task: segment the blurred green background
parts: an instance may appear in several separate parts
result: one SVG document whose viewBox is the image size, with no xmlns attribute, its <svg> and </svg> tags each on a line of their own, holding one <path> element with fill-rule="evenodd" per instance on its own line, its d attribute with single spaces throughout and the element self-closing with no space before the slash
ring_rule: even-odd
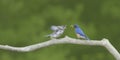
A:
<svg viewBox="0 0 120 60">
<path fill-rule="evenodd" d="M 120 0 L 0 0 L 0 44 L 2 44 L 21 47 L 21 46 L 25 46 L 42 42 L 47 41 L 51 38 L 49 38 L 44 37 L 44 36 L 51 33 L 50 26 L 53 25 L 64 25 L 79 24 L 84 31 L 89 37 L 90 39 L 97 40 L 95 39 L 100 40 L 104 38 L 106 38 L 110 40 L 110 41 L 119 52 L 120 52 L 120 37 L 119 39 L 120 33 L 120 7 Z M 97 46 L 89 46 L 77 45 L 67 44 L 63 44 L 61 45 L 57 45 L 51 46 L 36 50 L 37 51 L 27 52 L 25 53 L 8 51 L 4 50 L 0 50 L 0 60 L 115 60 L 115 59 L 105 48 Z M 76 38 L 74 31 L 74 29 L 68 26 L 64 34 L 61 38 L 62 38 L 66 35 L 67 35 L 73 38 Z"/>
</svg>

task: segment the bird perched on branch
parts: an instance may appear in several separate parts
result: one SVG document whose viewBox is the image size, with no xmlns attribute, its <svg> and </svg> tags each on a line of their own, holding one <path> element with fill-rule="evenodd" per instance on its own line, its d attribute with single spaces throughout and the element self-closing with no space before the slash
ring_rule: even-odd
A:
<svg viewBox="0 0 120 60">
<path fill-rule="evenodd" d="M 88 40 L 90 39 L 84 34 L 84 33 L 80 27 L 76 24 L 75 25 L 71 25 L 75 28 L 75 31 L 77 38 Z"/>
<path fill-rule="evenodd" d="M 64 32 L 65 28 L 66 30 L 66 25 L 61 25 L 63 26 L 51 26 L 51 30 L 53 30 L 53 33 L 46 36 L 49 37 L 52 39 L 60 37 Z"/>
</svg>

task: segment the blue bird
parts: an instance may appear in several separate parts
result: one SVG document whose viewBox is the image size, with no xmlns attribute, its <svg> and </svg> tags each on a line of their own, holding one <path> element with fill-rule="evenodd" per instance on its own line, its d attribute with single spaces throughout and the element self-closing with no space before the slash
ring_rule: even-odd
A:
<svg viewBox="0 0 120 60">
<path fill-rule="evenodd" d="M 75 28 L 75 31 L 77 38 L 86 39 L 84 40 L 89 40 L 89 39 L 84 33 L 80 27 L 76 24 L 72 26 Z"/>
</svg>

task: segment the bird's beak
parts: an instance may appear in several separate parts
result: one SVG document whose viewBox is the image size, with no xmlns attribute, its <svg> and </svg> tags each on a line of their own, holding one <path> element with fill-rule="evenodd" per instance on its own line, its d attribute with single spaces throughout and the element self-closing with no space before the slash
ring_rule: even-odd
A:
<svg viewBox="0 0 120 60">
<path fill-rule="evenodd" d="M 69 26 L 73 28 L 75 26 L 71 25 Z"/>
</svg>

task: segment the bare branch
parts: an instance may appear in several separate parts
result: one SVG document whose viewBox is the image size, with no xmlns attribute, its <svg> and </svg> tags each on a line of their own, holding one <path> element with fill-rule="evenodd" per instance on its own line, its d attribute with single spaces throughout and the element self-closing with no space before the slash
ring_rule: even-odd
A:
<svg viewBox="0 0 120 60">
<path fill-rule="evenodd" d="M 67 44 L 65 43 L 74 44 L 89 45 L 101 46 L 105 47 L 116 59 L 116 60 L 120 60 L 120 54 L 119 53 L 107 39 L 104 39 L 100 41 L 94 40 L 83 40 L 71 38 L 66 36 L 65 38 L 57 39 L 52 39 L 48 41 L 36 44 L 27 46 L 25 47 L 16 47 L 5 45 L 0 45 L 0 49 L 8 50 L 13 51 L 24 52 L 28 52 L 32 51 L 45 47 L 56 44 Z"/>
</svg>

